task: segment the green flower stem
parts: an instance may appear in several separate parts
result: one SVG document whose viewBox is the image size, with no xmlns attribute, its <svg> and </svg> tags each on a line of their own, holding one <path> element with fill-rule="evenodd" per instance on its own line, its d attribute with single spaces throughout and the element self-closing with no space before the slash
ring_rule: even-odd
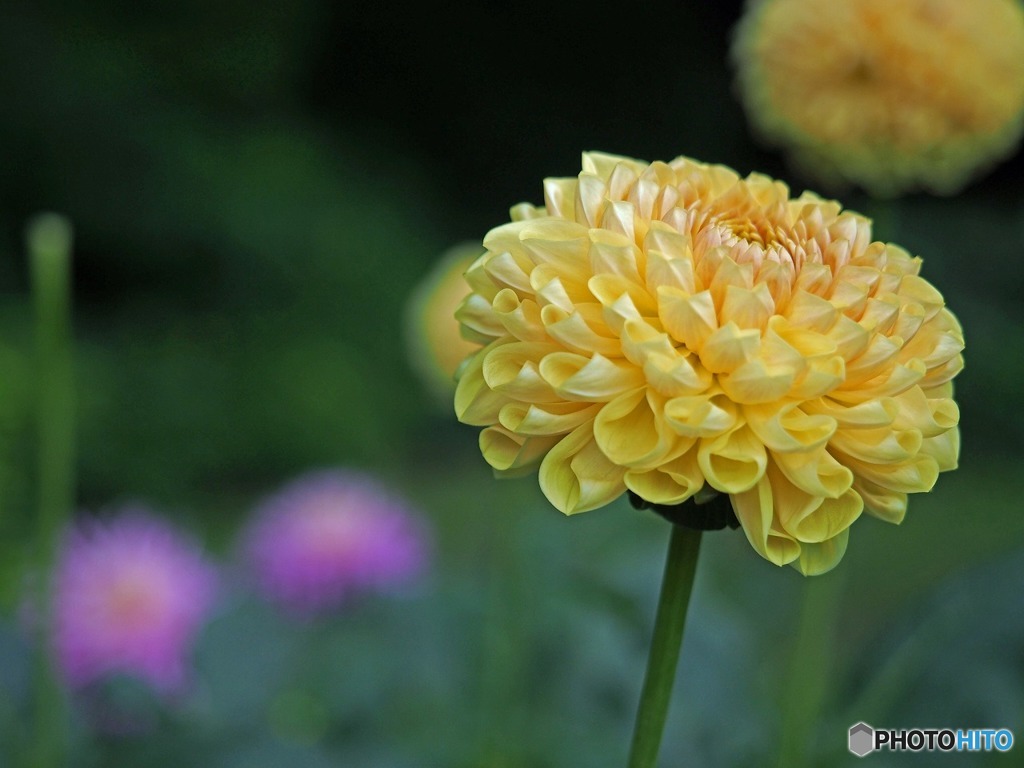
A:
<svg viewBox="0 0 1024 768">
<path fill-rule="evenodd" d="M 36 407 L 37 444 L 37 572 L 38 650 L 35 674 L 34 745 L 32 765 L 40 768 L 63 765 L 66 757 L 67 721 L 65 696 L 57 678 L 48 632 L 50 583 L 61 529 L 70 515 L 75 493 L 75 398 L 71 344 L 71 299 L 70 274 L 71 228 L 66 219 L 54 214 L 42 214 L 30 222 L 27 232 L 35 316 L 35 340 L 37 360 Z"/>
<path fill-rule="evenodd" d="M 682 642 L 686 616 L 694 579 L 702 532 L 673 524 L 648 661 L 636 719 L 628 766 L 632 768 L 651 768 L 655 766 L 664 728 Z"/>
<path fill-rule="evenodd" d="M 832 573 L 809 577 L 802 583 L 802 605 L 798 630 L 782 692 L 782 717 L 778 766 L 782 768 L 801 768 L 814 762 L 811 758 L 816 726 L 820 721 L 834 673 L 835 653 L 835 635 L 845 571 Z"/>
</svg>

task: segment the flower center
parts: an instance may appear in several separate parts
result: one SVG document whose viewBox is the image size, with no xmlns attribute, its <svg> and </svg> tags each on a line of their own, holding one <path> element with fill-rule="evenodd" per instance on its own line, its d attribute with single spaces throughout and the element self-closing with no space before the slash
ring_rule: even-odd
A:
<svg viewBox="0 0 1024 768">
<path fill-rule="evenodd" d="M 719 219 L 719 224 L 727 228 L 732 235 L 739 239 L 765 247 L 780 241 L 775 225 L 766 219 L 745 217 L 731 217 Z"/>
<path fill-rule="evenodd" d="M 360 528 L 365 524 L 357 513 L 340 510 L 332 503 L 326 503 L 324 506 L 311 511 L 304 522 L 301 535 L 308 556 L 320 562 L 335 562 L 344 561 L 358 549 L 360 537 Z"/>
<path fill-rule="evenodd" d="M 130 572 L 125 574 L 114 583 L 110 590 L 107 603 L 107 611 L 110 621 L 123 629 L 143 628 L 153 623 L 163 610 L 164 596 L 162 586 L 153 579 L 145 574 L 137 572 Z"/>
</svg>

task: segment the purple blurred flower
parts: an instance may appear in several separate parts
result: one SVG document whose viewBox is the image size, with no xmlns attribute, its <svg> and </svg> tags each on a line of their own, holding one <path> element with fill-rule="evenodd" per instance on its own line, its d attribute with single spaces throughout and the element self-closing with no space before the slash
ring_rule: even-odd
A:
<svg viewBox="0 0 1024 768">
<path fill-rule="evenodd" d="M 317 470 L 299 477 L 259 504 L 243 537 L 244 554 L 262 592 L 277 602 L 305 613 L 336 607 L 354 592 L 386 589 L 412 580 L 424 570 L 428 554 L 427 531 L 409 503 L 368 475 L 349 470 Z"/>
<path fill-rule="evenodd" d="M 218 589 L 215 568 L 204 558 L 199 546 L 149 510 L 135 505 L 123 507 L 110 519 L 85 519 L 68 531 L 56 568 L 53 587 L 53 640 L 59 664 L 69 685 L 78 689 L 111 674 L 126 674 L 142 679 L 163 694 L 178 691 L 188 678 L 188 658 L 195 636 L 210 613 Z"/>
</svg>

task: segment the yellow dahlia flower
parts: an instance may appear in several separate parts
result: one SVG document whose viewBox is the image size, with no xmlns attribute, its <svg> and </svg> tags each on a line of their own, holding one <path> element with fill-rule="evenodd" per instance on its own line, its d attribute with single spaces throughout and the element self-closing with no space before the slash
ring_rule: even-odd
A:
<svg viewBox="0 0 1024 768">
<path fill-rule="evenodd" d="M 877 195 L 889 196 L 920 187 L 941 195 L 957 191 L 972 177 L 1013 152 L 1024 130 L 1024 9 L 1018 0 L 770 0 L 753 0 L 737 26 L 732 52 L 737 71 L 739 92 L 753 128 L 769 142 L 789 149 L 801 169 L 825 182 L 850 181 Z"/>
<path fill-rule="evenodd" d="M 791 200 L 787 186 L 757 173 L 741 179 L 732 169 L 681 158 L 663 164 L 589 152 L 578 177 L 545 180 L 543 208 L 523 203 L 512 209 L 512 222 L 489 231 L 483 242 L 486 251 L 466 273 L 472 290 L 457 312 L 465 333 L 483 346 L 460 366 L 454 407 L 461 422 L 483 427 L 479 440 L 484 457 L 499 474 L 519 474 L 539 466 L 540 486 L 551 503 L 566 514 L 595 509 L 629 491 L 652 505 L 676 505 L 697 495 L 725 494 L 755 551 L 776 564 L 791 563 L 805 573 L 821 573 L 838 562 L 845 550 L 849 527 L 864 510 L 893 523 L 903 519 L 908 494 L 930 490 L 939 472 L 956 467 L 960 442 L 951 381 L 962 367 L 962 330 L 938 291 L 918 275 L 921 262 L 896 245 L 873 241 L 870 220 L 810 193 Z"/>
<path fill-rule="evenodd" d="M 429 392 L 441 400 L 449 403 L 455 387 L 454 374 L 460 363 L 469 354 L 477 349 L 479 345 L 462 338 L 459 323 L 453 315 L 469 289 L 463 275 L 483 250 L 478 243 L 463 243 L 448 249 L 415 287 L 406 305 L 405 318 L 405 342 L 411 367 Z"/>
</svg>

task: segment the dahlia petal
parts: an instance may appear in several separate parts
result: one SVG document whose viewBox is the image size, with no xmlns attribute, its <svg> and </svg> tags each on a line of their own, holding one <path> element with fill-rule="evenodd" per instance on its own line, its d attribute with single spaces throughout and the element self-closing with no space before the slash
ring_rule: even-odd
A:
<svg viewBox="0 0 1024 768">
<path fill-rule="evenodd" d="M 760 346 L 761 338 L 759 331 L 748 329 L 742 329 L 730 322 L 714 331 L 701 348 L 700 359 L 705 368 L 714 373 L 727 373 L 735 370 L 744 363 L 754 358 Z"/>
<path fill-rule="evenodd" d="M 944 306 L 945 302 L 941 293 L 927 281 L 915 274 L 908 274 L 901 279 L 897 293 L 901 298 L 909 299 L 923 307 L 926 311 L 929 318 L 938 313 Z"/>
<path fill-rule="evenodd" d="M 500 345 L 483 356 L 482 373 L 487 386 L 494 391 L 510 398 L 528 402 L 555 402 L 562 399 L 540 373 L 539 364 L 547 355 L 559 352 L 561 348 L 554 344 L 538 342 L 516 342 Z"/>
<path fill-rule="evenodd" d="M 718 320 L 711 292 L 706 290 L 695 294 L 688 294 L 678 288 L 663 286 L 658 288 L 658 316 L 665 328 L 672 337 L 694 352 L 700 352 L 709 338 L 718 328 Z"/>
<path fill-rule="evenodd" d="M 649 317 L 657 316 L 657 305 L 655 300 L 647 290 L 640 285 L 619 275 L 609 274 L 600 274 L 590 278 L 587 285 L 591 293 L 606 307 L 613 305 L 622 295 L 628 295 L 641 315 Z"/>
<path fill-rule="evenodd" d="M 481 431 L 479 443 L 482 454 L 487 463 L 498 472 L 509 473 L 519 470 L 530 471 L 558 441 L 560 436 L 529 437 L 517 434 L 499 426 L 492 426 Z"/>
<path fill-rule="evenodd" d="M 789 535 L 796 536 L 790 526 L 805 518 L 815 510 L 820 504 L 822 497 L 811 495 L 791 483 L 785 475 L 773 461 L 769 461 L 766 473 L 770 485 L 775 513 L 779 527 Z"/>
<path fill-rule="evenodd" d="M 538 436 L 566 434 L 582 424 L 593 420 L 599 409 L 600 405 L 577 402 L 534 404 L 510 402 L 501 407 L 498 416 L 498 421 L 505 429 L 527 436 Z"/>
<path fill-rule="evenodd" d="M 936 367 L 927 370 L 927 372 L 920 382 L 921 386 L 926 389 L 932 388 L 948 382 L 953 378 L 963 369 L 964 363 L 962 355 L 958 355 L 945 363 Z"/>
<path fill-rule="evenodd" d="M 863 498 L 866 512 L 880 519 L 893 524 L 899 524 L 904 519 L 908 503 L 907 493 L 891 491 L 867 480 L 858 477 L 853 484 L 853 489 Z"/>
<path fill-rule="evenodd" d="M 647 322 L 635 305 L 628 293 L 624 293 L 612 304 L 602 307 L 602 317 L 606 325 L 612 333 L 620 337 L 624 332 L 624 327 L 627 322 L 635 320 L 643 322 Z"/>
<path fill-rule="evenodd" d="M 574 291 L 572 296 L 561 278 L 538 266 L 531 273 L 531 284 L 534 288 L 538 302 L 542 308 L 548 306 L 555 306 L 570 314 L 574 309 L 578 292 Z"/>
<path fill-rule="evenodd" d="M 481 343 L 488 343 L 492 340 L 505 335 L 505 330 L 501 319 L 493 309 L 490 301 L 477 293 L 472 293 L 466 297 L 455 312 L 455 317 L 460 323 L 466 338 L 483 340 Z"/>
<path fill-rule="evenodd" d="M 900 280 L 903 280 L 904 271 L 895 266 L 887 265 L 882 269 L 882 277 L 879 281 L 879 285 L 874 289 L 874 293 L 878 296 L 895 297 L 896 301 L 900 301 L 896 293 L 899 289 Z"/>
<path fill-rule="evenodd" d="M 910 340 L 914 338 L 926 320 L 926 309 L 919 304 L 915 303 L 906 303 L 901 306 L 896 322 L 891 331 L 891 335 L 899 337 L 905 340 Z"/>
<path fill-rule="evenodd" d="M 644 167 L 634 159 L 610 153 L 594 151 L 590 151 L 582 153 L 582 168 L 584 173 L 596 175 L 603 183 L 609 179 L 619 165 L 634 169 L 634 177 Z"/>
<path fill-rule="evenodd" d="M 653 221 L 642 246 L 645 253 L 660 252 L 668 262 L 682 262 L 689 265 L 688 270 L 692 276 L 692 265 L 693 259 L 692 242 L 688 233 L 672 227 L 660 221 Z M 692 292 L 692 285 L 683 284 L 676 286 Z"/>
<path fill-rule="evenodd" d="M 655 205 L 655 216 L 650 223 L 652 226 L 667 223 L 664 218 L 673 211 L 679 211 L 680 194 L 678 189 L 670 183 L 669 185 L 663 187 Z"/>
<path fill-rule="evenodd" d="M 793 325 L 782 316 L 771 318 L 765 337 L 766 347 L 777 355 L 790 360 L 812 360 L 830 358 L 838 354 L 838 345 L 830 336 L 808 329 Z M 781 340 L 785 346 L 775 344 L 776 339 Z"/>
<path fill-rule="evenodd" d="M 805 576 L 821 575 L 833 569 L 843 557 L 847 548 L 849 536 L 849 529 L 847 528 L 828 540 L 817 543 L 809 543 L 801 542 L 800 547 L 800 557 L 790 564 Z"/>
<path fill-rule="evenodd" d="M 960 448 L 960 433 L 958 428 L 952 428 L 936 436 L 925 439 L 922 444 L 921 453 L 932 457 L 937 463 L 939 472 L 950 471 L 957 468 L 958 464 Z"/>
<path fill-rule="evenodd" d="M 842 284 L 854 285 L 863 288 L 865 295 L 871 295 L 880 281 L 882 274 L 880 269 L 874 266 L 848 264 L 840 268 L 833 265 L 833 272 L 836 276 L 837 285 Z M 829 250 L 837 244 L 833 243 Z"/>
<path fill-rule="evenodd" d="M 721 307 L 725 301 L 726 290 L 730 287 L 736 287 L 746 289 L 752 289 L 754 282 L 753 276 L 754 270 L 752 263 L 737 263 L 730 255 L 726 255 L 721 260 L 710 281 L 706 281 L 714 299 L 717 307 Z M 724 319 L 721 313 L 719 319 Z"/>
<path fill-rule="evenodd" d="M 818 263 L 805 262 L 797 274 L 793 292 L 802 291 L 821 296 L 825 295 L 831 286 L 833 281 L 832 271 L 827 265 Z"/>
<path fill-rule="evenodd" d="M 510 253 L 506 251 L 494 255 L 484 263 L 483 269 L 494 285 L 499 288 L 510 288 L 521 296 L 532 294 L 532 288 L 530 284 L 529 272 L 533 266 L 524 255 L 519 261 Z"/>
<path fill-rule="evenodd" d="M 917 429 L 897 430 L 889 428 L 874 429 L 842 430 L 836 433 L 830 441 L 829 446 L 868 464 L 889 464 L 905 461 L 915 456 L 921 448 L 922 440 L 921 432 Z"/>
<path fill-rule="evenodd" d="M 540 363 L 539 369 L 541 375 L 561 398 L 574 401 L 597 402 L 607 402 L 626 391 L 636 389 L 645 385 L 643 373 L 624 361 L 614 361 L 595 353 L 591 358 L 566 352 L 548 354 Z"/>
<path fill-rule="evenodd" d="M 924 453 L 918 453 L 915 457 L 899 463 L 878 465 L 861 461 L 840 451 L 833 449 L 837 459 L 850 468 L 854 474 L 886 489 L 900 493 L 917 493 L 930 491 L 937 480 L 939 469 L 936 459 Z"/>
<path fill-rule="evenodd" d="M 810 495 L 831 498 L 837 498 L 847 491 L 853 483 L 854 475 L 850 468 L 841 463 L 826 450 L 819 449 L 815 451 L 804 453 L 792 452 L 772 453 L 773 460 L 790 482 Z"/>
<path fill-rule="evenodd" d="M 643 257 L 637 247 L 625 236 L 603 229 L 591 229 L 590 233 L 591 245 L 589 252 L 592 272 L 596 275 L 605 274 L 617 275 L 641 288 L 645 284 L 637 264 Z"/>
<path fill-rule="evenodd" d="M 631 202 L 620 200 L 613 200 L 606 209 L 602 225 L 603 231 L 620 235 L 628 239 L 632 243 L 641 243 L 646 232 L 637 230 L 636 208 Z"/>
<path fill-rule="evenodd" d="M 551 338 L 570 350 L 582 354 L 599 353 L 608 356 L 619 356 L 621 352 L 621 344 L 617 338 L 600 334 L 584 317 L 579 307 L 574 311 L 568 312 L 554 305 L 546 305 L 540 313 L 540 318 L 546 332 Z M 603 323 L 599 327 L 603 330 Z"/>
<path fill-rule="evenodd" d="M 693 496 L 704 486 L 704 478 L 697 461 L 697 452 L 692 448 L 670 462 L 665 463 L 655 469 L 645 471 L 629 470 L 623 478 L 628 489 L 650 503 L 671 505 L 681 503 Z"/>
<path fill-rule="evenodd" d="M 660 412 L 663 406 L 661 399 L 646 388 L 624 393 L 601 408 L 594 421 L 593 432 L 598 446 L 611 461 L 621 466 L 633 468 L 646 468 L 653 463 L 660 463 L 681 441 L 678 435 L 664 427 Z"/>
<path fill-rule="evenodd" d="M 489 252 L 484 255 L 482 267 L 497 255 L 507 253 L 514 262 L 525 268 L 533 261 L 523 246 L 520 237 L 523 228 L 528 223 L 521 221 L 514 221 L 492 228 L 484 237 L 482 245 Z M 470 272 L 475 271 L 476 265 L 470 268 Z"/>
<path fill-rule="evenodd" d="M 839 315 L 833 327 L 828 331 L 827 336 L 836 346 L 836 353 L 847 361 L 854 359 L 862 354 L 867 348 L 871 340 L 871 335 L 867 329 L 857 322 L 844 315 Z"/>
<path fill-rule="evenodd" d="M 727 287 L 720 315 L 723 320 L 734 322 L 740 328 L 756 329 L 760 331 L 764 329 L 775 308 L 773 299 L 767 286 L 760 282 L 751 290 L 731 285 Z"/>
<path fill-rule="evenodd" d="M 577 178 L 547 178 L 543 182 L 545 206 L 549 215 L 559 217 L 570 221 L 575 220 L 575 203 Z"/>
<path fill-rule="evenodd" d="M 938 367 L 955 358 L 964 348 L 963 337 L 940 329 L 938 323 L 932 323 L 924 326 L 903 348 L 902 359 L 917 358 L 921 359 L 929 369 Z"/>
<path fill-rule="evenodd" d="M 656 219 L 659 212 L 658 206 L 663 186 L 653 179 L 641 178 L 630 188 L 628 201 L 635 206 L 638 221 L 649 222 Z"/>
<path fill-rule="evenodd" d="M 604 180 L 592 173 L 585 171 L 579 175 L 576 191 L 575 208 L 575 220 L 579 223 L 591 228 L 599 227 L 603 219 L 604 212 L 608 205 L 606 197 L 607 188 Z"/>
<path fill-rule="evenodd" d="M 835 240 L 827 245 L 822 256 L 822 262 L 829 265 L 840 280 L 848 280 L 852 282 L 859 282 L 866 277 L 870 286 L 878 277 L 878 270 L 873 270 L 874 276 L 847 270 L 856 270 L 860 267 L 848 266 L 852 249 L 852 244 L 847 238 Z"/>
<path fill-rule="evenodd" d="M 589 237 L 585 228 L 577 224 L 558 219 L 548 218 L 540 220 L 521 222 L 520 240 L 537 265 L 543 264 L 556 271 L 558 275 L 571 281 L 585 283 L 589 276 L 586 257 L 589 247 Z"/>
<path fill-rule="evenodd" d="M 688 259 L 671 257 L 658 250 L 647 250 L 646 255 L 646 272 L 645 277 L 649 290 L 659 294 L 661 288 L 671 288 L 681 291 L 685 294 L 690 294 L 694 292 L 695 280 L 692 261 Z"/>
<path fill-rule="evenodd" d="M 845 361 L 840 355 L 820 361 L 812 361 L 787 394 L 791 398 L 808 401 L 825 396 L 841 385 L 845 378 Z"/>
<path fill-rule="evenodd" d="M 867 381 L 880 373 L 889 369 L 892 362 L 903 347 L 903 340 L 898 337 L 889 337 L 881 335 L 876 335 L 871 338 L 868 348 L 861 354 L 847 363 L 846 370 L 847 375 L 844 388 L 849 388 Z"/>
<path fill-rule="evenodd" d="M 791 368 L 770 365 L 763 360 L 755 358 L 737 368 L 734 372 L 719 377 L 719 383 L 724 392 L 736 403 L 745 404 L 767 403 L 777 401 L 788 393 L 796 378 L 796 374 Z"/>
<path fill-rule="evenodd" d="M 503 331 L 502 336 L 511 335 L 523 342 L 545 342 L 549 340 L 541 319 L 541 309 L 534 301 L 527 299 L 522 301 L 513 289 L 506 288 L 499 292 L 495 297 L 492 304 L 493 311 L 501 324 Z"/>
<path fill-rule="evenodd" d="M 805 413 L 803 409 L 793 402 L 780 406 L 774 403 L 767 405 L 744 405 L 743 414 L 748 424 L 767 449 L 773 452 L 808 452 L 824 446 L 837 430 L 837 421 L 826 415 L 813 415 Z"/>
<path fill-rule="evenodd" d="M 811 496 L 792 485 L 776 467 L 770 465 L 768 473 L 773 495 L 777 519 L 783 531 L 803 545 L 821 543 L 833 538 L 848 528 L 860 516 L 864 506 L 863 499 L 851 488 L 836 499 Z"/>
<path fill-rule="evenodd" d="M 698 461 L 708 484 L 719 491 L 732 494 L 740 493 L 754 487 L 763 476 L 767 465 L 767 454 L 764 447 L 748 427 L 743 425 L 726 434 L 711 438 L 701 438 L 698 451 Z"/>
<path fill-rule="evenodd" d="M 835 324 L 839 313 L 835 307 L 825 299 L 802 290 L 795 293 L 789 301 L 783 314 L 791 326 L 802 328 L 820 333 L 827 333 Z"/>
<path fill-rule="evenodd" d="M 546 209 L 542 207 L 537 207 L 527 203 L 520 203 L 511 207 L 509 211 L 511 222 L 518 222 L 546 217 L 548 214 Z"/>
<path fill-rule="evenodd" d="M 847 382 L 830 393 L 830 397 L 838 401 L 856 403 L 868 400 L 896 396 L 917 384 L 927 385 L 925 378 L 926 369 L 924 363 L 917 359 L 913 359 L 904 364 L 897 364 L 890 369 L 856 387 Z"/>
<path fill-rule="evenodd" d="M 624 356 L 635 365 L 642 366 L 647 356 L 652 354 L 672 356 L 676 354 L 675 348 L 667 334 L 653 327 L 645 319 L 629 319 L 624 322 L 621 332 L 621 346 Z"/>
<path fill-rule="evenodd" d="M 854 405 L 846 405 L 826 397 L 805 402 L 801 408 L 808 413 L 826 415 L 834 419 L 840 428 L 849 429 L 881 427 L 892 425 L 899 412 L 899 406 L 893 398 L 883 398 L 865 401 Z"/>
<path fill-rule="evenodd" d="M 770 484 L 766 478 L 762 478 L 755 486 L 745 492 L 731 494 L 730 499 L 735 513 L 748 540 L 752 546 L 761 556 L 777 565 L 787 564 L 799 558 L 801 546 L 787 535 L 772 530 L 773 510 L 773 502 Z"/>
<path fill-rule="evenodd" d="M 858 317 L 862 314 L 868 300 L 869 286 L 857 283 L 837 281 L 834 285 L 829 297 L 830 302 L 841 312 L 850 317 Z"/>
<path fill-rule="evenodd" d="M 922 261 L 919 257 L 912 257 L 902 248 L 887 243 L 885 253 L 885 263 L 882 281 L 887 292 L 891 289 L 892 293 L 898 291 L 902 279 L 907 275 L 918 275 Z"/>
<path fill-rule="evenodd" d="M 721 395 L 704 394 L 693 396 L 683 396 L 670 399 L 665 404 L 663 414 L 668 425 L 681 435 L 688 437 L 715 437 L 733 429 L 737 422 L 736 407 Z"/>
<path fill-rule="evenodd" d="M 893 399 L 899 410 L 893 424 L 895 429 L 918 429 L 925 438 L 935 437 L 955 427 L 959 421 L 959 409 L 955 402 L 948 398 L 938 398 L 930 399 L 918 385 L 910 388 Z"/>
<path fill-rule="evenodd" d="M 607 178 L 607 196 L 610 201 L 617 202 L 625 201 L 631 193 L 639 179 L 639 175 L 645 168 L 644 164 L 639 164 L 624 158 L 619 158 Z"/>
<path fill-rule="evenodd" d="M 772 296 L 776 307 L 783 310 L 791 300 L 795 271 L 791 258 L 786 258 L 784 263 L 778 260 L 778 249 L 772 249 L 769 253 L 769 259 L 762 263 L 757 273 L 756 282 L 767 286 Z"/>
<path fill-rule="evenodd" d="M 857 492 L 851 488 L 837 499 L 823 498 L 808 512 L 801 516 L 794 516 L 782 523 L 786 531 L 801 543 L 820 543 L 830 539 L 847 529 L 862 513 L 864 506 L 863 500 Z"/>
<path fill-rule="evenodd" d="M 650 353 L 643 362 L 642 369 L 650 387 L 665 397 L 674 397 L 698 394 L 709 388 L 713 377 L 700 363 L 696 357 L 683 350 L 682 352 L 674 351 L 670 354 L 654 352 Z"/>
<path fill-rule="evenodd" d="M 594 509 L 610 503 L 626 490 L 623 480 L 625 469 L 616 465 L 607 459 L 594 440 L 592 424 L 584 424 L 560 440 L 544 457 L 539 470 L 539 480 L 541 489 L 552 505 L 566 514 L 574 514 Z"/>
<path fill-rule="evenodd" d="M 893 294 L 888 294 L 868 299 L 863 312 L 858 320 L 859 325 L 869 332 L 888 335 L 894 327 L 899 316 L 900 306 L 899 298 Z"/>
<path fill-rule="evenodd" d="M 499 411 L 510 400 L 506 395 L 493 391 L 484 380 L 482 369 L 484 360 L 487 354 L 501 344 L 508 343 L 510 339 L 502 339 L 484 348 L 468 359 L 468 364 L 461 370 L 454 398 L 455 411 L 458 419 L 463 423 L 475 426 L 489 426 L 496 423 Z"/>
</svg>

